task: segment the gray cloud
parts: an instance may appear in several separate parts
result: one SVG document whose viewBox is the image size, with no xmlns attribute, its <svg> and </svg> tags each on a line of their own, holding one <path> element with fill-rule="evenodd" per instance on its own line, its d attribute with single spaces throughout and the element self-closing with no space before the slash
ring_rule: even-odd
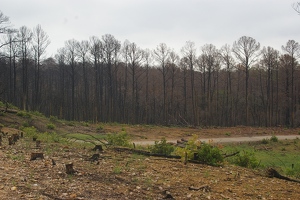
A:
<svg viewBox="0 0 300 200">
<path fill-rule="evenodd" d="M 170 47 L 178 51 L 188 40 L 194 41 L 199 48 L 205 44 L 211 43 L 217 46 L 218 48 L 225 44 L 231 44 L 240 37 L 244 35 L 250 36 L 257 40 L 264 46 L 271 46 L 279 50 L 290 38 L 299 41 L 300 31 L 299 27 L 300 21 L 300 17 L 292 8 L 293 0 L 278 1 L 264 0 L 163 0 L 65 0 L 40 1 L 42 0 L 2 0 L 0 10 L 10 18 L 16 29 L 23 25 L 32 28 L 38 24 L 41 24 L 43 29 L 47 32 L 52 42 L 48 50 L 49 54 L 55 53 L 57 49 L 64 46 L 64 42 L 69 39 L 88 40 L 90 36 L 101 36 L 108 33 L 113 35 L 122 42 L 126 39 L 136 43 L 143 48 L 155 48 L 159 43 L 164 42 Z"/>
</svg>

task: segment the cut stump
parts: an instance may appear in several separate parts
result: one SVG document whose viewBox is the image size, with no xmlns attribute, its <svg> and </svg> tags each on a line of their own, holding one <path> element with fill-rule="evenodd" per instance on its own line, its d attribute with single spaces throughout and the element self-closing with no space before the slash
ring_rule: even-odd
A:
<svg viewBox="0 0 300 200">
<path fill-rule="evenodd" d="M 44 159 L 43 153 L 36 152 L 32 152 L 31 155 L 31 159 L 29 160 L 43 159 Z"/>
<path fill-rule="evenodd" d="M 95 151 L 98 150 L 99 151 L 103 151 L 102 145 L 95 145 L 95 147 L 91 150 Z"/>
<path fill-rule="evenodd" d="M 74 174 L 76 172 L 73 168 L 73 163 L 70 163 L 65 165 L 66 167 L 66 173 L 69 174 Z"/>
</svg>

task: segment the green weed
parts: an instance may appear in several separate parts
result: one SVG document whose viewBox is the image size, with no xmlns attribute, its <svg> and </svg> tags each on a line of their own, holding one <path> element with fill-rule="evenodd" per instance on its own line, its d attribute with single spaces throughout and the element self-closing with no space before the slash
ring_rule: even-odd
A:
<svg viewBox="0 0 300 200">
<path fill-rule="evenodd" d="M 127 147 L 131 146 L 130 141 L 130 139 L 127 133 L 122 131 L 123 132 L 108 134 L 106 137 L 106 139 L 110 145 L 117 146 L 123 146 Z"/>
<path fill-rule="evenodd" d="M 56 127 L 54 124 L 50 123 L 49 124 L 48 123 L 46 127 L 48 128 L 46 129 L 54 130 Z"/>
<path fill-rule="evenodd" d="M 162 138 L 161 141 L 155 141 L 155 144 L 149 147 L 149 150 L 153 153 L 161 154 L 166 155 L 170 155 L 175 149 L 176 148 L 172 145 L 167 143 L 165 138 Z"/>
</svg>

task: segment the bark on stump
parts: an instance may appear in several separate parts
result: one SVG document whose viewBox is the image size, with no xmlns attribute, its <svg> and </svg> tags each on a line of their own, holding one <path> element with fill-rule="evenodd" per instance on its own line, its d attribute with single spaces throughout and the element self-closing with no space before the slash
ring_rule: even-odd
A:
<svg viewBox="0 0 300 200">
<path fill-rule="evenodd" d="M 14 143 L 13 137 L 11 136 L 9 136 L 8 139 L 8 143 L 9 145 L 13 145 Z"/>
<path fill-rule="evenodd" d="M 76 172 L 73 168 L 73 163 L 70 163 L 65 165 L 66 167 L 66 173 L 69 174 L 74 174 Z"/>
<path fill-rule="evenodd" d="M 40 148 L 41 146 L 41 141 L 40 140 L 36 140 L 36 148 Z"/>
<path fill-rule="evenodd" d="M 103 151 L 102 145 L 95 145 L 95 147 L 91 150 L 95 151 L 98 150 L 99 151 Z"/>
<path fill-rule="evenodd" d="M 43 159 L 44 159 L 43 153 L 38 153 L 40 152 L 36 153 L 38 152 L 32 152 L 31 155 L 31 159 L 29 160 Z"/>
<path fill-rule="evenodd" d="M 89 159 L 91 162 L 95 162 L 99 160 L 100 156 L 100 154 L 93 154 L 93 156 Z"/>
</svg>

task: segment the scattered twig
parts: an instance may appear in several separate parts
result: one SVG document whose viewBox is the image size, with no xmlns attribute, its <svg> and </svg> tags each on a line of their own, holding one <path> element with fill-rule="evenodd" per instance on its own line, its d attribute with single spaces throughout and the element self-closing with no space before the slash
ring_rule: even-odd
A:
<svg viewBox="0 0 300 200">
<path fill-rule="evenodd" d="M 234 156 L 240 153 L 240 151 L 238 151 L 231 154 L 227 154 L 229 155 L 225 154 L 227 153 L 223 154 L 224 159 L 225 158 L 229 158 L 228 157 Z"/>
<path fill-rule="evenodd" d="M 211 189 L 209 185 L 203 185 L 199 187 L 195 187 L 191 186 L 187 189 L 192 190 L 198 191 L 199 190 L 205 190 L 203 191 L 209 192 Z"/>
</svg>

